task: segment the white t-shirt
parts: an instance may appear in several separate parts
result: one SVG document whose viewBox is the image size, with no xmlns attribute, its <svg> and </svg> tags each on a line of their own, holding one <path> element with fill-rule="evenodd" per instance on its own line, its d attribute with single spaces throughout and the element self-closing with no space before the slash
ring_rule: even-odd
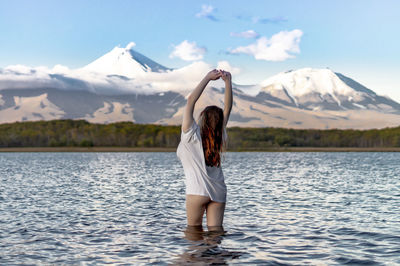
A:
<svg viewBox="0 0 400 266">
<path fill-rule="evenodd" d="M 208 196 L 212 201 L 219 202 L 226 202 L 226 194 L 227 190 L 225 185 L 223 172 L 221 167 L 216 167 L 206 166 L 203 152 L 200 128 L 194 120 L 192 124 L 187 132 L 181 132 L 181 140 L 177 149 L 177 155 L 183 165 L 185 176 L 186 194 Z M 224 127 L 223 134 L 223 139 L 228 138 Z"/>
</svg>

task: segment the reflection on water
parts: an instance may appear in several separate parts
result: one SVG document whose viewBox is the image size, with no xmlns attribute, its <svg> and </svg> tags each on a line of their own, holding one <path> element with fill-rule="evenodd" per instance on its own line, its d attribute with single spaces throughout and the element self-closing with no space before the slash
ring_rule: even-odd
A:
<svg viewBox="0 0 400 266">
<path fill-rule="evenodd" d="M 180 265 L 197 264 L 199 263 L 217 265 L 225 265 L 231 260 L 240 257 L 241 253 L 229 251 L 221 247 L 220 245 L 226 233 L 222 227 L 215 227 L 209 228 L 208 227 L 209 231 L 204 231 L 202 226 L 187 226 L 184 232 L 185 238 L 190 241 L 191 244 L 184 253 L 179 255 L 177 260 L 174 261 L 174 264 Z"/>
<path fill-rule="evenodd" d="M 186 228 L 184 173 L 182 167 L 175 153 L 0 153 L 0 265 L 30 264 L 34 265 L 127 264 L 138 265 L 161 264 L 187 264 L 202 265 L 206 264 L 267 265 L 287 264 L 294 265 L 369 264 L 400 265 L 400 153 L 227 153 L 223 165 L 228 191 L 223 230 L 204 230 L 197 228 Z"/>
</svg>

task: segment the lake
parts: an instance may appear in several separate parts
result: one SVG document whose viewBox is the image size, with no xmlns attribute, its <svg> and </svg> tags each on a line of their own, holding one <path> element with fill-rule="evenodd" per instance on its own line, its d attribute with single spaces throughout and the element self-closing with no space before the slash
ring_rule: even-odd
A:
<svg viewBox="0 0 400 266">
<path fill-rule="evenodd" d="M 0 264 L 176 264 L 265 264 L 269 265 L 292 264 L 308 265 L 341 264 L 400 264 L 400 153 L 304 153 L 232 152 L 226 153 L 222 164 L 228 191 L 223 233 L 208 232 L 205 225 L 204 231 L 186 229 L 184 170 L 174 152 L 168 153 L 0 153 Z"/>
</svg>

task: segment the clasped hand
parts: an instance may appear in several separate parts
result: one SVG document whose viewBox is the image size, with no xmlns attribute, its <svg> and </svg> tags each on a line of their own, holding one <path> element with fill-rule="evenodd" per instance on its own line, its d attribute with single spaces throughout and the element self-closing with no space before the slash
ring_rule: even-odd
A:
<svg viewBox="0 0 400 266">
<path fill-rule="evenodd" d="M 219 80 L 217 79 L 222 78 L 225 82 L 229 81 L 230 83 L 231 79 L 231 73 L 227 71 L 214 69 L 215 70 L 210 71 L 207 75 L 207 77 L 211 80 Z"/>
</svg>

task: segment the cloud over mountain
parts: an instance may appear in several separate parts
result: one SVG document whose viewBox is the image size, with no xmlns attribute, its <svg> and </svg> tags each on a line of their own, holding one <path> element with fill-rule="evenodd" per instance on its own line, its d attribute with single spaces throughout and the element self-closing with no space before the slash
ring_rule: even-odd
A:
<svg viewBox="0 0 400 266">
<path fill-rule="evenodd" d="M 231 73 L 232 75 L 236 75 L 240 73 L 240 68 L 232 66 L 228 61 L 224 60 L 223 61 L 219 61 L 216 68 L 218 69 L 222 69 Z"/>
<path fill-rule="evenodd" d="M 82 68 L 72 69 L 58 64 L 52 68 L 15 65 L 0 69 L 0 123 L 19 121 L 59 119 L 84 119 L 94 122 L 106 123 L 120 121 L 131 121 L 139 123 L 180 124 L 182 120 L 183 109 L 186 102 L 185 98 L 210 69 L 215 67 L 202 61 L 197 61 L 178 69 L 172 69 L 164 66 L 139 53 L 133 49 L 135 43 L 131 43 L 124 47 L 117 47 Z M 255 85 L 243 85 L 233 84 L 234 101 L 229 126 L 312 128 L 377 128 L 400 125 L 400 104 L 390 99 L 379 95 L 350 78 L 329 69 L 304 68 L 299 70 L 282 72 Z M 209 105 L 224 105 L 224 85 L 222 79 L 210 84 L 199 99 L 195 112 Z M 235 76 L 241 70 L 226 61 L 219 61 L 216 67 L 231 71 Z"/>
<path fill-rule="evenodd" d="M 257 39 L 254 43 L 247 46 L 240 46 L 228 52 L 235 54 L 247 54 L 253 56 L 256 60 L 277 61 L 283 61 L 290 58 L 294 58 L 293 54 L 300 53 L 299 43 L 303 34 L 301 30 L 296 29 L 291 31 L 282 31 L 274 35 L 269 39 L 264 36 Z"/>
<path fill-rule="evenodd" d="M 194 87 L 204 74 L 213 68 L 213 66 L 202 61 L 194 62 L 184 67 L 177 69 L 170 69 L 159 64 L 132 49 L 135 43 L 131 43 L 124 47 L 116 47 L 107 53 L 91 63 L 81 68 L 75 69 L 69 69 L 67 66 L 57 65 L 52 68 L 44 67 L 32 67 L 21 65 L 13 65 L 0 69 L 0 90 L 5 89 L 27 89 L 50 88 L 65 90 L 83 90 L 96 93 L 113 94 L 133 93 L 148 94 L 170 90 L 179 91 Z M 229 66 L 228 62 L 225 66 Z"/>
</svg>

